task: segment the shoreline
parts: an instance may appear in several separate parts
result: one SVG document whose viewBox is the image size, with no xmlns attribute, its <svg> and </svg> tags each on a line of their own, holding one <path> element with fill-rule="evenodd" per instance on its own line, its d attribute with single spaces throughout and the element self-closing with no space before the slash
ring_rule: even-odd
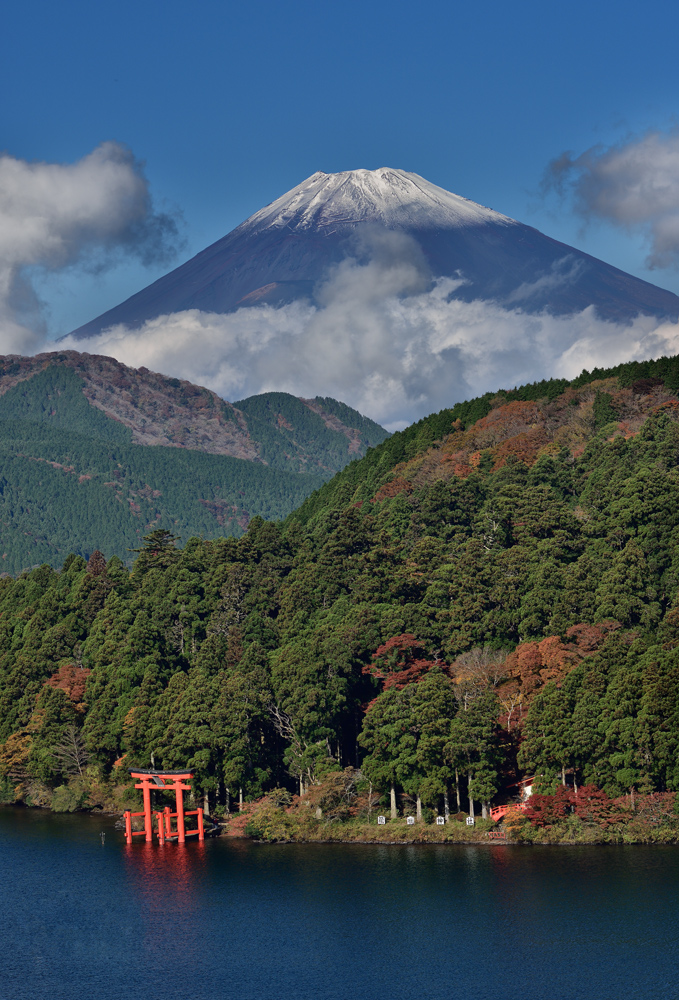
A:
<svg viewBox="0 0 679 1000">
<path fill-rule="evenodd" d="M 243 813 L 235 813 L 228 819 L 209 819 L 214 828 L 205 839 L 225 839 L 244 840 L 259 844 L 333 844 L 371 846 L 542 846 L 565 847 L 608 846 L 675 846 L 679 844 L 679 825 L 662 824 L 635 830 L 622 828 L 605 830 L 592 824 L 583 825 L 576 831 L 567 829 L 565 824 L 555 824 L 550 828 L 536 828 L 523 823 L 520 836 L 506 830 L 505 836 L 488 836 L 504 832 L 489 820 L 478 820 L 474 828 L 463 826 L 460 820 L 450 820 L 446 827 L 423 823 L 407 828 L 413 834 L 404 836 L 406 828 L 402 818 L 383 826 L 353 821 L 324 822 L 281 809 L 271 818 L 279 821 L 266 829 L 257 829 L 258 810 L 248 803 Z M 54 815 L 84 815 L 114 820 L 117 829 L 123 818 L 119 810 L 99 808 L 57 812 L 42 804 L 28 804 L 20 802 L 1 803 L 0 807 L 21 810 L 33 810 Z M 401 826 L 389 835 L 389 825 Z M 245 830 L 254 820 L 253 829 Z M 350 836 L 353 828 L 357 836 Z M 333 826 L 337 836 L 331 833 Z"/>
</svg>

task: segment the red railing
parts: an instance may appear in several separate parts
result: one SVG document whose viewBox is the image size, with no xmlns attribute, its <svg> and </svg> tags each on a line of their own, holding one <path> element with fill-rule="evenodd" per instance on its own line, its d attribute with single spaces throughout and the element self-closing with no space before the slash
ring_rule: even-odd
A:
<svg viewBox="0 0 679 1000">
<path fill-rule="evenodd" d="M 498 806 L 490 809 L 490 814 L 491 818 L 494 822 L 498 822 L 506 816 L 510 812 L 514 810 L 519 811 L 523 811 L 528 807 L 528 802 L 523 802 L 521 803 L 512 803 Z"/>
<path fill-rule="evenodd" d="M 135 817 L 145 816 L 145 812 L 136 812 L 124 811 L 126 839 L 128 843 L 131 843 L 132 837 L 135 836 L 142 836 L 146 834 L 146 828 L 134 832 L 131 827 L 132 825 L 132 818 Z"/>
<path fill-rule="evenodd" d="M 157 830 L 158 840 L 160 844 L 164 844 L 166 839 L 170 839 L 179 838 L 179 821 L 177 825 L 177 830 L 173 832 L 172 827 L 172 818 L 180 819 L 176 812 L 171 812 L 168 806 L 162 811 L 156 811 Z M 197 836 L 199 841 L 204 840 L 204 814 L 202 809 L 198 809 L 184 812 L 183 817 L 195 815 L 197 818 L 197 828 L 194 830 L 183 830 L 183 837 Z"/>
</svg>

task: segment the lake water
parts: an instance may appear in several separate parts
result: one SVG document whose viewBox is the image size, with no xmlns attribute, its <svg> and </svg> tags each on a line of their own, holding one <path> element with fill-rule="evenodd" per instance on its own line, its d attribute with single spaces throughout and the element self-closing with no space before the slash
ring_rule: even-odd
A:
<svg viewBox="0 0 679 1000">
<path fill-rule="evenodd" d="M 0 807 L 0 901 L 1 905 L 0 994 L 3 1000 L 110 1000 L 364 1000 L 432 1000 L 471 997 L 491 1000 L 610 1000 L 679 998 L 679 847 L 592 847 L 262 845 L 223 839 L 185 845 L 127 845 L 111 819 Z"/>
</svg>

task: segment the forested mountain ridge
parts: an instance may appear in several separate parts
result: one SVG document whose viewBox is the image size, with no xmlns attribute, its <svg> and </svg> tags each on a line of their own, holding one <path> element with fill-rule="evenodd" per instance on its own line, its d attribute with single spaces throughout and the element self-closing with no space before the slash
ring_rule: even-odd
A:
<svg viewBox="0 0 679 1000">
<path fill-rule="evenodd" d="M 353 462 L 296 510 L 290 517 L 303 523 L 330 506 L 341 506 L 350 499 L 354 502 L 381 500 L 434 480 L 464 479 L 475 470 L 496 471 L 512 456 L 530 467 L 538 459 L 567 449 L 573 458 L 580 457 L 592 436 L 607 424 L 611 435 L 629 437 L 637 433 L 649 414 L 663 407 L 673 408 L 679 398 L 679 357 L 663 358 L 654 361 L 625 363 L 610 369 L 585 370 L 575 380 L 551 379 L 509 390 L 488 393 L 426 417 L 393 436 L 360 463 Z"/>
<path fill-rule="evenodd" d="M 189 542 L 179 551 L 163 533 L 148 538 L 131 574 L 116 560 L 69 558 L 60 573 L 44 567 L 0 584 L 0 765 L 7 795 L 38 801 L 91 802 L 122 772 L 115 762 L 194 767 L 198 788 L 223 808 L 237 788 L 250 798 L 278 785 L 312 791 L 343 768 L 359 766 L 362 779 L 400 808 L 442 807 L 444 796 L 466 808 L 506 797 L 520 774 L 536 774 L 544 791 L 568 781 L 591 789 L 579 802 L 614 828 L 622 808 L 606 799 L 675 793 L 679 783 L 679 357 L 584 374 L 572 382 L 546 382 L 460 404 L 395 435 L 324 485 L 282 524 L 253 519 L 244 537 Z M 69 739 L 80 741 L 83 777 L 58 754 Z"/>
<path fill-rule="evenodd" d="M 26 384 L 48 368 L 67 369 L 77 374 L 84 398 L 93 407 L 131 431 L 125 439 L 137 444 L 179 447 L 256 461 L 287 471 L 326 476 L 339 470 L 350 458 L 361 455 L 388 436 L 382 427 L 343 404 L 328 398 L 302 400 L 283 392 L 251 397 L 233 405 L 206 388 L 142 368 L 134 369 L 109 357 L 69 351 L 42 353 L 33 357 L 11 356 L 0 357 L 0 399 L 9 393 L 4 409 L 8 416 L 18 416 L 17 406 L 25 419 L 53 421 L 52 409 L 34 387 Z M 80 425 L 70 420 L 70 430 L 81 431 Z"/>
<path fill-rule="evenodd" d="M 45 561 L 58 567 L 71 551 L 87 558 L 97 547 L 130 563 L 130 553 L 148 531 L 162 527 L 184 538 L 241 534 L 251 516 L 282 518 L 344 463 L 386 436 L 385 430 L 332 398 L 304 402 L 286 394 L 272 393 L 242 401 L 240 410 L 201 387 L 119 364 L 112 359 L 66 352 L 29 358 L 0 358 L 0 570 L 12 574 Z"/>
</svg>

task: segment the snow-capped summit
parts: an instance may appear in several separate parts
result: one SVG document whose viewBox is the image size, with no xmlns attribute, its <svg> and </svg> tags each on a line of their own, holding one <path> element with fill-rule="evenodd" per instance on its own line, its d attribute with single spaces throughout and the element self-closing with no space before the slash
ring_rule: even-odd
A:
<svg viewBox="0 0 679 1000">
<path fill-rule="evenodd" d="M 251 216 L 243 226 L 255 229 L 260 228 L 292 226 L 298 230 L 370 222 L 390 228 L 430 228 L 434 225 L 444 228 L 490 223 L 510 225 L 514 224 L 510 218 L 432 184 L 417 174 L 390 168 L 381 168 L 373 171 L 364 169 L 328 174 L 319 171 L 272 203 Z"/>
<path fill-rule="evenodd" d="M 572 314 L 593 305 L 602 318 L 626 321 L 641 313 L 664 318 L 679 318 L 679 296 L 634 277 L 501 214 L 445 190 L 412 173 L 400 169 L 382 168 L 327 174 L 319 171 L 272 203 L 264 207 L 216 243 L 116 307 L 73 332 L 81 340 L 120 323 L 133 329 L 156 317 L 191 309 L 220 313 L 257 305 L 278 306 L 299 299 L 311 300 L 331 268 L 350 256 L 365 264 L 370 255 L 370 239 L 379 229 L 404 235 L 399 245 L 411 258 L 415 248 L 425 280 L 446 277 L 462 278 L 453 294 L 464 300 L 484 299 L 530 313 Z"/>
</svg>

